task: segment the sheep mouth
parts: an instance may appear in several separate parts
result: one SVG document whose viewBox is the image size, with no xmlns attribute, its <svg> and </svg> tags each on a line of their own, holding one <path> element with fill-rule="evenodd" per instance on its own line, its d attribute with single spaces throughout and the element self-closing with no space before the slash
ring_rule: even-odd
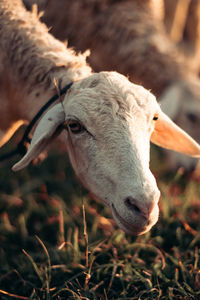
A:
<svg viewBox="0 0 200 300">
<path fill-rule="evenodd" d="M 147 225 L 149 224 L 146 224 L 142 226 L 138 225 L 133 225 L 129 223 L 121 216 L 120 215 L 117 211 L 114 205 L 114 204 L 111 205 L 113 216 L 120 228 L 126 232 L 127 234 L 136 235 L 140 235 L 148 231 L 148 230 L 152 227 Z"/>
</svg>

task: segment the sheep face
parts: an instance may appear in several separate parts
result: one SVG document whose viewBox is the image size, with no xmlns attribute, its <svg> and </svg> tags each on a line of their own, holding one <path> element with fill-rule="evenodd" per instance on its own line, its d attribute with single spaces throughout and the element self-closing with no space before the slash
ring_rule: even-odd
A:
<svg viewBox="0 0 200 300">
<path fill-rule="evenodd" d="M 14 166 L 14 171 L 23 168 L 36 156 L 43 150 L 61 125 L 65 130 L 65 137 L 68 153 L 75 172 L 84 185 L 98 198 L 111 208 L 114 217 L 119 226 L 128 233 L 139 235 L 149 230 L 158 221 L 158 203 L 160 195 L 156 182 L 149 168 L 149 157 L 150 139 L 156 144 L 193 155 L 200 155 L 200 147 L 189 137 L 162 113 L 154 96 L 142 87 L 132 84 L 123 76 L 114 72 L 102 72 L 91 76 L 78 82 L 74 83 L 63 102 L 56 105 L 43 117 L 36 128 L 30 148 L 24 158 Z M 180 146 L 175 142 L 180 139 Z"/>
<path fill-rule="evenodd" d="M 156 222 L 158 218 L 158 208 L 159 192 L 154 178 L 149 169 L 149 156 L 150 138 L 154 125 L 154 115 L 158 113 L 159 108 L 155 99 L 150 93 L 139 86 L 134 85 L 128 82 L 126 78 L 115 73 L 96 74 L 74 85 L 64 102 L 65 119 L 67 147 L 71 161 L 76 173 L 86 187 L 98 198 L 111 208 L 114 217 L 118 224 L 127 232 L 137 234 L 143 233 L 151 228 Z"/>
</svg>

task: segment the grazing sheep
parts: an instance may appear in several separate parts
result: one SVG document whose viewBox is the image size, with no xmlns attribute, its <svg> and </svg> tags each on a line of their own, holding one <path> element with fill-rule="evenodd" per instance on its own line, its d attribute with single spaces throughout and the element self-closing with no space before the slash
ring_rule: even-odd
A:
<svg viewBox="0 0 200 300">
<path fill-rule="evenodd" d="M 66 148 L 75 172 L 84 185 L 98 198 L 111 208 L 114 218 L 121 228 L 131 234 L 141 234 L 148 231 L 158 221 L 158 204 L 160 193 L 157 187 L 156 182 L 149 168 L 149 156 L 150 140 L 158 145 L 191 155 L 200 158 L 200 146 L 189 136 L 171 121 L 161 110 L 154 96 L 142 87 L 131 83 L 126 77 L 115 72 L 102 72 L 92 74 L 83 57 L 77 56 L 49 34 L 45 26 L 40 22 L 36 16 L 25 11 L 20 0 L 0 0 L 0 38 L 2 65 L 5 65 L 4 74 L 7 79 L 7 87 L 14 95 L 14 101 L 1 106 L 3 113 L 10 117 L 6 108 L 8 104 L 11 110 L 16 110 L 20 119 L 33 117 L 35 110 L 55 92 L 53 81 L 57 81 L 61 87 L 73 81 L 72 86 L 61 100 L 47 111 L 36 126 L 31 144 L 25 156 L 12 169 L 16 171 L 25 168 L 62 130 L 66 144 Z"/>
<path fill-rule="evenodd" d="M 110 70 L 115 70 L 128 76 L 131 81 L 142 85 L 146 88 L 151 90 L 159 99 L 164 110 L 168 115 L 174 107 L 173 116 L 173 120 L 195 138 L 200 142 L 200 84 L 193 74 L 189 65 L 166 34 L 162 19 L 164 5 L 162 0 L 157 1 L 149 0 L 144 1 L 138 0 L 129 0 L 125 1 L 115 0 L 106 0 L 102 1 L 96 0 L 77 0 L 73 1 L 65 0 L 56 1 L 52 0 L 23 0 L 30 9 L 33 3 L 37 3 L 40 10 L 44 10 L 43 20 L 51 28 L 50 30 L 53 35 L 62 40 L 68 40 L 70 45 L 79 50 L 83 51 L 89 48 L 92 52 L 88 60 L 95 71 Z M 196 161 L 185 156 L 177 155 L 173 153 L 168 153 L 171 164 L 175 168 L 180 165 L 189 169 L 193 167 Z M 165 103 L 162 103 L 163 98 Z"/>
<path fill-rule="evenodd" d="M 86 63 L 86 55 L 75 55 L 75 52 L 71 49 L 66 50 L 66 46 L 49 34 L 46 26 L 39 22 L 38 17 L 35 13 L 28 13 L 19 1 L 4 1 L 0 0 L 0 6 L 1 10 L 0 15 L 0 50 L 0 83 L 1 115 L 0 126 L 2 133 L 9 129 L 14 122 L 14 128 L 17 130 L 16 121 L 21 120 L 18 125 L 31 119 L 43 104 L 57 92 L 57 88 L 61 88 L 71 81 L 79 80 L 91 74 L 91 69 Z"/>
</svg>

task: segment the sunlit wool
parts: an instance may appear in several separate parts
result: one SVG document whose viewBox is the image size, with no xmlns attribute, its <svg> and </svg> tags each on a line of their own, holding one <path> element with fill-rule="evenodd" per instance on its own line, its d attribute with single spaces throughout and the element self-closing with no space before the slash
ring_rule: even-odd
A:
<svg viewBox="0 0 200 300">
<path fill-rule="evenodd" d="M 115 72 L 108 72 L 92 73 L 85 60 L 85 56 L 80 55 L 76 56 L 74 52 L 49 34 L 46 27 L 41 23 L 36 15 L 26 12 L 19 0 L 10 1 L 2 0 L 0 4 L 0 42 L 3 50 L 4 73 L 13 80 L 4 82 L 9 89 L 3 91 L 5 95 L 11 91 L 14 93 L 14 97 L 3 101 L 6 105 L 2 107 L 2 115 L 13 117 L 12 112 L 16 111 L 15 119 L 30 119 L 42 104 L 56 92 L 55 81 L 58 88 L 72 82 L 73 84 L 64 97 L 43 115 L 34 132 L 32 141 L 27 153 L 19 162 L 14 165 L 13 170 L 17 171 L 25 167 L 45 149 L 58 133 L 63 129 L 67 151 L 76 174 L 86 187 L 98 198 L 111 208 L 114 217 L 119 226 L 127 232 L 133 234 L 141 234 L 151 229 L 158 219 L 158 203 L 160 195 L 155 179 L 149 168 L 149 156 L 150 140 L 158 145 L 178 151 L 196 157 L 200 157 L 200 146 L 189 136 L 171 121 L 161 110 L 154 96 L 148 91 L 142 87 L 131 83 L 126 77 Z M 69 124 L 77 125 L 78 131 L 74 130 Z"/>
</svg>

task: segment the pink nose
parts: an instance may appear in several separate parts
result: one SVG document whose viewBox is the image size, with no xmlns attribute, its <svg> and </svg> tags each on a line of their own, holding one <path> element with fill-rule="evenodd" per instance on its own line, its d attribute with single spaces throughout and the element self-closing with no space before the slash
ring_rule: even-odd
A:
<svg viewBox="0 0 200 300">
<path fill-rule="evenodd" d="M 147 212 L 149 216 L 151 214 L 158 202 L 159 201 L 153 201 L 149 203 L 148 203 L 146 207 L 147 207 L 147 211 L 149 212 Z"/>
<path fill-rule="evenodd" d="M 135 199 L 131 196 L 129 196 L 124 200 L 125 204 L 129 209 L 135 213 L 144 217 L 145 217 L 147 220 L 154 209 L 158 202 L 160 195 L 160 193 L 159 192 L 156 196 L 152 197 L 152 200 L 150 201 L 146 201 L 144 204 L 143 201 L 139 201 Z"/>
</svg>

